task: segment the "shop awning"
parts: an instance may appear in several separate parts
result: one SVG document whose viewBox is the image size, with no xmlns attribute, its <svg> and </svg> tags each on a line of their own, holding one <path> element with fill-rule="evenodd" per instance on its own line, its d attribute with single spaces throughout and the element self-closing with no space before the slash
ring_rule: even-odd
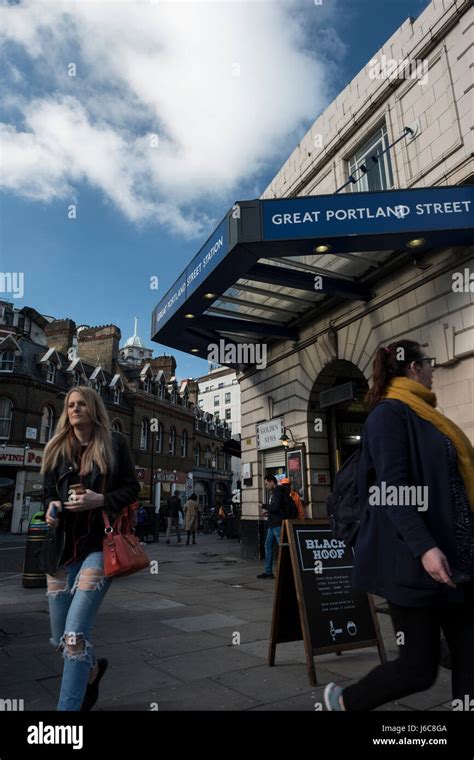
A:
<svg viewBox="0 0 474 760">
<path fill-rule="evenodd" d="M 167 346 L 208 359 L 210 345 L 229 347 L 278 339 L 297 340 L 299 326 L 331 297 L 349 301 L 370 301 L 372 294 L 370 283 L 395 261 L 418 259 L 429 249 L 474 244 L 474 185 L 459 186 L 396 190 L 373 193 L 352 193 L 236 202 L 153 311 L 152 320 L 152 339 Z M 230 349 L 227 361 L 219 361 L 230 366 L 241 367 Z"/>
</svg>

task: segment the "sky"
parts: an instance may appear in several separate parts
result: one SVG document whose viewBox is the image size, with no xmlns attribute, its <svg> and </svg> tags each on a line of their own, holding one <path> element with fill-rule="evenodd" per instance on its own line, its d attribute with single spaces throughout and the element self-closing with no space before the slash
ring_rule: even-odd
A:
<svg viewBox="0 0 474 760">
<path fill-rule="evenodd" d="M 135 315 L 141 340 L 158 355 L 172 351 L 150 339 L 151 312 L 235 201 L 259 197 L 313 122 L 409 15 L 416 18 L 429 3 L 425 0 L 307 0 L 201 0 L 165 2 L 158 0 L 0 0 L 0 58 L 4 73 L 0 99 L 0 260 L 2 272 L 24 273 L 23 297 L 0 293 L 19 308 L 26 305 L 55 318 L 71 318 L 79 325 L 117 324 L 122 331 L 122 344 L 132 334 Z M 207 371 L 207 362 L 175 350 L 178 378 L 199 376 Z"/>
</svg>

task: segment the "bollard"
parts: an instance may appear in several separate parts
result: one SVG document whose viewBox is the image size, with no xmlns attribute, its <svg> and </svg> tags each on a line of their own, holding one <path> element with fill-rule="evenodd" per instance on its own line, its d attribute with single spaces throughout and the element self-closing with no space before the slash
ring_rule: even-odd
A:
<svg viewBox="0 0 474 760">
<path fill-rule="evenodd" d="M 26 588 L 42 588 L 46 587 L 46 575 L 41 571 L 39 562 L 40 554 L 47 531 L 48 527 L 45 521 L 45 513 L 42 511 L 34 514 L 28 527 L 24 564 L 22 585 Z"/>
</svg>

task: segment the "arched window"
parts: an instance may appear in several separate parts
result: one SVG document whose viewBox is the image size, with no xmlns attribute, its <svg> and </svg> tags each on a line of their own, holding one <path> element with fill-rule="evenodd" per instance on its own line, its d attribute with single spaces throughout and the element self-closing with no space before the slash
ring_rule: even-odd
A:
<svg viewBox="0 0 474 760">
<path fill-rule="evenodd" d="M 14 366 L 14 351 L 4 351 L 0 353 L 0 372 L 13 372 Z"/>
<path fill-rule="evenodd" d="M 49 406 L 45 406 L 42 413 L 40 435 L 40 443 L 47 443 L 50 439 L 52 435 L 53 431 L 54 423 L 54 412 L 53 408 Z"/>
<path fill-rule="evenodd" d="M 149 430 L 149 421 L 145 418 L 141 421 L 140 436 L 140 449 L 144 450 L 148 450 Z"/>
<path fill-rule="evenodd" d="M 122 425 L 120 421 L 116 419 L 112 422 L 111 429 L 113 431 L 118 432 L 122 432 Z"/>
<path fill-rule="evenodd" d="M 182 431 L 181 440 L 181 455 L 183 458 L 187 457 L 188 447 L 188 435 L 186 430 L 185 429 Z"/>
<path fill-rule="evenodd" d="M 158 453 L 162 453 L 163 449 L 163 427 L 161 423 L 158 423 L 158 428 L 156 432 L 156 452 Z"/>
<path fill-rule="evenodd" d="M 174 428 L 175 427 L 170 427 L 169 436 L 169 452 L 170 456 L 175 454 L 176 440 L 176 432 Z"/>
<path fill-rule="evenodd" d="M 197 443 L 195 449 L 195 466 L 198 467 L 200 466 L 201 452 L 201 447 L 199 443 Z"/>
<path fill-rule="evenodd" d="M 12 416 L 12 402 L 8 398 L 2 397 L 0 399 L 0 439 L 8 439 L 10 435 Z"/>
</svg>

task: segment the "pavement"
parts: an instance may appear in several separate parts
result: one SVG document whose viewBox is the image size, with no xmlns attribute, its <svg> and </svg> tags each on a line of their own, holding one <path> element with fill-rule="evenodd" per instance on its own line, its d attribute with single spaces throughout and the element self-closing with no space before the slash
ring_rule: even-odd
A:
<svg viewBox="0 0 474 760">
<path fill-rule="evenodd" d="M 376 648 L 317 656 L 315 660 L 318 685 L 313 688 L 308 681 L 303 641 L 277 645 L 275 667 L 267 666 L 267 658 L 273 599 L 274 580 L 257 580 L 256 575 L 263 570 L 263 563 L 241 559 L 239 543 L 212 535 L 199 536 L 195 546 L 178 543 L 174 537 L 168 546 L 163 538 L 146 546 L 155 572 L 144 572 L 114 581 L 99 612 L 93 639 L 98 656 L 108 656 L 109 668 L 101 684 L 99 701 L 94 709 L 105 711 L 194 711 L 313 711 L 319 709 L 325 683 L 334 681 L 347 685 L 365 674 L 379 662 Z M 19 566 L 25 539 L 1 536 L 0 544 L 0 699 L 24 699 L 24 710 L 55 710 L 63 659 L 49 644 L 48 606 L 44 589 L 23 589 Z M 431 689 L 379 708 L 392 711 L 451 711 L 450 672 L 440 668 L 438 679 Z M 389 615 L 378 613 L 388 658 L 394 659 L 397 649 Z"/>
</svg>

